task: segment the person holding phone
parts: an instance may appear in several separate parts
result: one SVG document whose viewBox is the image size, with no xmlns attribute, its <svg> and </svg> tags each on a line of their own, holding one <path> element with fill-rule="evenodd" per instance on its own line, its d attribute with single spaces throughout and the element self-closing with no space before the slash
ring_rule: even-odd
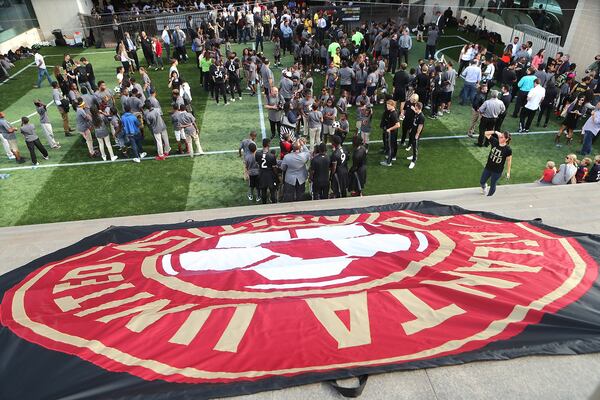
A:
<svg viewBox="0 0 600 400">
<path fill-rule="evenodd" d="M 491 148 L 487 162 L 484 168 L 480 179 L 480 183 L 483 195 L 492 196 L 496 190 L 496 185 L 502 174 L 506 164 L 507 167 L 506 178 L 510 179 L 511 166 L 512 162 L 512 150 L 509 145 L 511 140 L 511 135 L 508 131 L 501 132 L 489 130 L 485 132 L 485 138 L 489 141 Z M 488 190 L 487 183 L 490 179 L 490 185 Z"/>
</svg>

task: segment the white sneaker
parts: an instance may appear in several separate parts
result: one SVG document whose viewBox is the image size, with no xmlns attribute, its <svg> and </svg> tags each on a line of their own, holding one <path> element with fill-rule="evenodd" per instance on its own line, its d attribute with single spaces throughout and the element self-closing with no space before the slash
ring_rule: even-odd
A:
<svg viewBox="0 0 600 400">
<path fill-rule="evenodd" d="M 442 111 L 438 111 L 437 116 L 441 116 L 439 117 L 443 116 L 444 113 Z"/>
<path fill-rule="evenodd" d="M 409 146 L 404 149 L 407 151 L 411 151 L 412 147 L 410 146 Z"/>
<path fill-rule="evenodd" d="M 231 98 L 230 100 L 231 102 L 235 102 L 235 98 Z"/>
<path fill-rule="evenodd" d="M 238 99 L 238 101 L 241 101 L 242 99 L 241 95 Z"/>
<path fill-rule="evenodd" d="M 487 185 L 486 183 L 483 188 L 481 188 L 482 195 L 485 195 L 483 196 L 487 195 L 488 192 Z"/>
<path fill-rule="evenodd" d="M 140 158 L 133 158 L 133 162 L 138 163 L 142 162 L 141 161 Z"/>
<path fill-rule="evenodd" d="M 413 156 L 409 156 L 405 159 L 410 160 L 414 159 L 413 158 Z"/>
<path fill-rule="evenodd" d="M 393 156 L 392 161 L 396 161 L 397 160 L 395 156 L 394 158 Z"/>
<path fill-rule="evenodd" d="M 416 165 L 415 162 L 411 162 L 408 168 L 411 169 L 413 169 L 415 166 Z"/>
<path fill-rule="evenodd" d="M 107 160 L 106 156 L 102 156 L 102 160 L 104 161 L 108 161 Z"/>
<path fill-rule="evenodd" d="M 142 159 L 146 157 L 147 155 L 147 153 L 146 152 L 142 152 L 140 155 L 141 160 Z"/>
<path fill-rule="evenodd" d="M 118 159 L 118 156 L 114 155 L 116 156 L 112 156 L 111 159 L 111 161 L 114 161 Z"/>
<path fill-rule="evenodd" d="M 404 120 L 405 117 L 402 115 L 400 117 L 399 115 L 399 120 L 402 120 L 400 121 Z"/>
<path fill-rule="evenodd" d="M 49 157 L 47 156 L 43 156 L 44 160 L 49 160 Z"/>
<path fill-rule="evenodd" d="M 252 201 L 253 199 L 253 195 L 252 194 L 248 194 L 247 197 L 249 201 Z"/>
<path fill-rule="evenodd" d="M 381 160 L 380 165 L 388 167 L 391 167 L 392 165 L 393 164 L 386 162 L 388 161 L 382 161 Z"/>
<path fill-rule="evenodd" d="M 450 112 L 450 110 L 446 109 L 444 109 L 443 112 L 449 114 Z"/>
</svg>

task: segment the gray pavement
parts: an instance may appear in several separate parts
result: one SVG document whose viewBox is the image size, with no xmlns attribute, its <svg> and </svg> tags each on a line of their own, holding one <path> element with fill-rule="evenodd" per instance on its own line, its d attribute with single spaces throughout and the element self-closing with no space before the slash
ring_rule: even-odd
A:
<svg viewBox="0 0 600 400">
<path fill-rule="evenodd" d="M 309 211 L 319 209 L 337 209 L 402 202 L 428 200 L 463 207 L 467 209 L 493 212 L 504 216 L 522 219 L 542 218 L 545 224 L 576 231 L 600 234 L 600 186 L 595 184 L 572 185 L 559 187 L 526 184 L 520 185 L 501 186 L 493 198 L 482 197 L 478 188 L 408 193 L 321 201 L 194 211 L 13 227 L 0 228 L 3 262 L 0 266 L 0 275 L 43 255 L 66 246 L 112 225 L 143 225 L 181 222 L 188 219 L 205 220 L 246 215 L 282 213 L 293 211 Z M 513 360 L 471 363 L 463 365 L 377 375 L 371 377 L 360 399 L 453 399 L 544 399 L 600 399 L 600 353 L 576 356 L 560 356 L 526 357 Z M 241 397 L 244 400 L 288 399 L 341 399 L 327 384 L 313 384 Z"/>
</svg>

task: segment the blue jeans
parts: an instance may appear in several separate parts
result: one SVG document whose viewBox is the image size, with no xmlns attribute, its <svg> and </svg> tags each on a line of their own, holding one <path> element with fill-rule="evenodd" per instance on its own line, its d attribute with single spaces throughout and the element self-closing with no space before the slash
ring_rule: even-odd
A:
<svg viewBox="0 0 600 400">
<path fill-rule="evenodd" d="M 496 184 L 497 182 L 500 178 L 502 174 L 501 172 L 493 172 L 489 170 L 486 168 L 484 168 L 480 179 L 480 184 L 482 188 L 484 188 L 487 181 L 487 180 L 491 178 L 490 183 L 490 188 L 488 192 L 488 196 L 492 196 L 495 192 L 496 188 Z"/>
<path fill-rule="evenodd" d="M 465 104 L 466 103 L 471 104 L 474 97 L 475 97 L 477 89 L 476 88 L 476 84 L 474 83 L 465 82 L 460 94 L 461 100 L 461 104 Z"/>
<path fill-rule="evenodd" d="M 139 134 L 133 135 L 129 135 L 128 138 L 134 154 L 135 159 L 136 158 L 140 158 L 140 153 L 144 152 L 143 151 L 142 142 L 143 144 L 143 139 L 142 135 L 138 133 Z"/>
<path fill-rule="evenodd" d="M 47 69 L 42 69 L 38 68 L 38 74 L 37 87 L 41 87 L 41 82 L 43 81 L 44 77 L 45 76 L 51 86 L 52 82 L 51 78 Z"/>
<path fill-rule="evenodd" d="M 586 130 L 584 133 L 583 143 L 582 147 L 581 152 L 582 155 L 586 155 L 591 154 L 592 150 L 592 146 L 593 140 L 596 136 L 591 132 L 593 131 Z"/>
</svg>

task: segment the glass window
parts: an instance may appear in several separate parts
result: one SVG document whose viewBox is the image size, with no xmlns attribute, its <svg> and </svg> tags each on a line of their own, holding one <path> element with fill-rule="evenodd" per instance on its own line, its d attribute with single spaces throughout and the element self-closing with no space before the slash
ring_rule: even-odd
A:
<svg viewBox="0 0 600 400">
<path fill-rule="evenodd" d="M 35 13 L 31 4 L 31 0 L 0 0 L 0 43 L 8 40 L 28 30 L 39 26 Z"/>
</svg>

